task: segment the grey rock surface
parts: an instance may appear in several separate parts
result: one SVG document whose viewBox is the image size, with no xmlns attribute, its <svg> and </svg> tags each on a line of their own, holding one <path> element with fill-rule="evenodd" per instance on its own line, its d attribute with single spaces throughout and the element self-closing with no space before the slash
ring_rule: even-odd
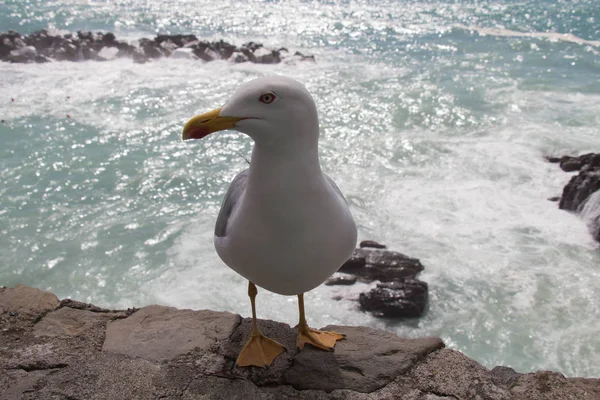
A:
<svg viewBox="0 0 600 400">
<path fill-rule="evenodd" d="M 191 310 L 180 310 L 170 307 L 151 305 L 139 310 L 127 319 L 119 320 L 109 323 L 106 332 L 106 338 L 102 350 L 152 360 L 168 360 L 196 348 L 206 349 L 216 342 L 228 338 L 240 322 L 240 316 L 228 313 L 221 313 L 208 310 L 195 311 Z"/>
<path fill-rule="evenodd" d="M 427 355 L 443 347 L 443 342 L 438 338 L 404 339 L 390 333 L 363 327 L 329 326 L 323 329 L 344 333 L 347 338 L 337 343 L 335 352 L 325 352 L 312 348 L 307 348 L 298 354 L 294 359 L 290 369 L 285 373 L 286 382 L 298 389 L 319 389 L 329 392 L 335 389 L 349 389 L 359 392 L 369 393 L 384 387 Z"/>
<path fill-rule="evenodd" d="M 323 328 L 344 332 L 348 336 L 337 344 L 334 352 L 324 352 L 307 346 L 300 352 L 295 348 L 296 330 L 285 324 L 261 320 L 258 325 L 265 334 L 281 342 L 287 348 L 269 368 L 240 368 L 235 366 L 235 359 L 250 334 L 251 320 L 224 312 L 182 310 L 161 306 L 148 306 L 139 310 L 113 311 L 71 300 L 59 302 L 47 293 L 34 288 L 20 287 L 16 289 L 0 289 L 0 399 L 209 399 L 261 399 L 368 400 L 509 399 L 600 400 L 600 380 L 589 378 L 566 378 L 560 373 L 544 371 L 523 374 L 506 367 L 496 367 L 491 371 L 459 352 L 445 348 L 439 338 L 404 339 L 390 333 L 363 327 L 331 326 Z M 13 313 L 16 304 L 20 310 L 38 310 L 32 313 Z M 25 298 L 31 299 L 32 304 L 26 304 Z"/>
</svg>

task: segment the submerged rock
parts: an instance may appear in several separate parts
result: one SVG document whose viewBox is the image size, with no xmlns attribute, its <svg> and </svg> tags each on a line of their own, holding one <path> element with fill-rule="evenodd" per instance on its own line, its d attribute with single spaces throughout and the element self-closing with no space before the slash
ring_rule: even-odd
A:
<svg viewBox="0 0 600 400">
<path fill-rule="evenodd" d="M 253 42 L 246 43 L 239 47 L 221 40 L 216 42 L 201 41 L 194 35 L 158 35 L 154 39 L 142 38 L 131 43 L 118 40 L 112 32 L 101 32 L 79 31 L 75 34 L 59 31 L 40 30 L 29 35 L 21 35 L 13 30 L 0 34 L 0 60 L 8 62 L 21 63 L 56 61 L 76 61 L 91 60 L 106 61 L 127 56 L 137 63 L 144 63 L 154 59 L 166 57 L 198 59 L 207 62 L 218 60 L 227 60 L 234 63 L 250 62 L 264 64 L 275 64 L 283 61 L 290 62 L 307 60 L 314 61 L 314 56 L 306 56 L 298 52 L 293 56 L 289 56 L 288 50 L 284 48 L 278 50 L 265 48 L 262 44 Z"/>
</svg>

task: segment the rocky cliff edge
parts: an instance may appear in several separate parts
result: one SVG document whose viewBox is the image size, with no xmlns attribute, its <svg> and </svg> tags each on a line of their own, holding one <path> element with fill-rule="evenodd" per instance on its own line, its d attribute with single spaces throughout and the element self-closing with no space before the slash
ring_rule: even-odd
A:
<svg viewBox="0 0 600 400">
<path fill-rule="evenodd" d="M 264 320 L 259 322 L 263 332 L 286 345 L 287 352 L 278 357 L 270 368 L 236 368 L 234 362 L 250 332 L 250 320 L 227 312 L 182 310 L 156 305 L 121 311 L 109 310 L 67 299 L 60 301 L 54 294 L 18 284 L 16 288 L 0 288 L 0 399 L 333 399 L 396 399 L 419 400 L 448 399 L 600 399 L 600 379 L 566 378 L 560 373 L 544 371 L 521 374 L 507 367 L 499 367 L 489 370 L 458 351 L 447 349 L 439 338 L 405 339 L 393 334 L 364 327 L 334 326 L 327 327 L 346 333 L 347 339 L 338 343 L 333 354 L 308 347 L 297 353 L 295 347 L 296 330 L 285 324 Z"/>
</svg>

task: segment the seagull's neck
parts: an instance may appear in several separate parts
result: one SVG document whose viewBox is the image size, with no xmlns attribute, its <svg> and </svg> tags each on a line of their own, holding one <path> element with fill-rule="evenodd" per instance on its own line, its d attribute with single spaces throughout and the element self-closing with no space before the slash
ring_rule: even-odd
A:
<svg viewBox="0 0 600 400">
<path fill-rule="evenodd" d="M 249 174 L 248 189 L 256 185 L 264 186 L 268 184 L 275 186 L 285 187 L 291 185 L 298 186 L 312 185 L 321 181 L 322 174 L 318 154 L 318 144 L 283 148 L 268 146 L 255 143 L 250 163 Z"/>
</svg>

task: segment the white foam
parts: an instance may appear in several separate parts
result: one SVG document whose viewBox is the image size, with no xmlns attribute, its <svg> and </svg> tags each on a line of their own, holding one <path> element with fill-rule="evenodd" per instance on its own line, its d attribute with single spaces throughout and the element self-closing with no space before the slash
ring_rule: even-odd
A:
<svg viewBox="0 0 600 400">
<path fill-rule="evenodd" d="M 590 40 L 584 39 L 570 33 L 546 32 L 526 32 L 518 31 L 502 28 L 493 28 L 473 26 L 467 26 L 458 24 L 456 27 L 462 29 L 471 30 L 483 35 L 497 36 L 502 37 L 530 37 L 547 39 L 553 41 L 561 41 L 574 43 L 582 45 L 588 45 L 596 47 L 600 47 L 600 41 Z"/>
</svg>

